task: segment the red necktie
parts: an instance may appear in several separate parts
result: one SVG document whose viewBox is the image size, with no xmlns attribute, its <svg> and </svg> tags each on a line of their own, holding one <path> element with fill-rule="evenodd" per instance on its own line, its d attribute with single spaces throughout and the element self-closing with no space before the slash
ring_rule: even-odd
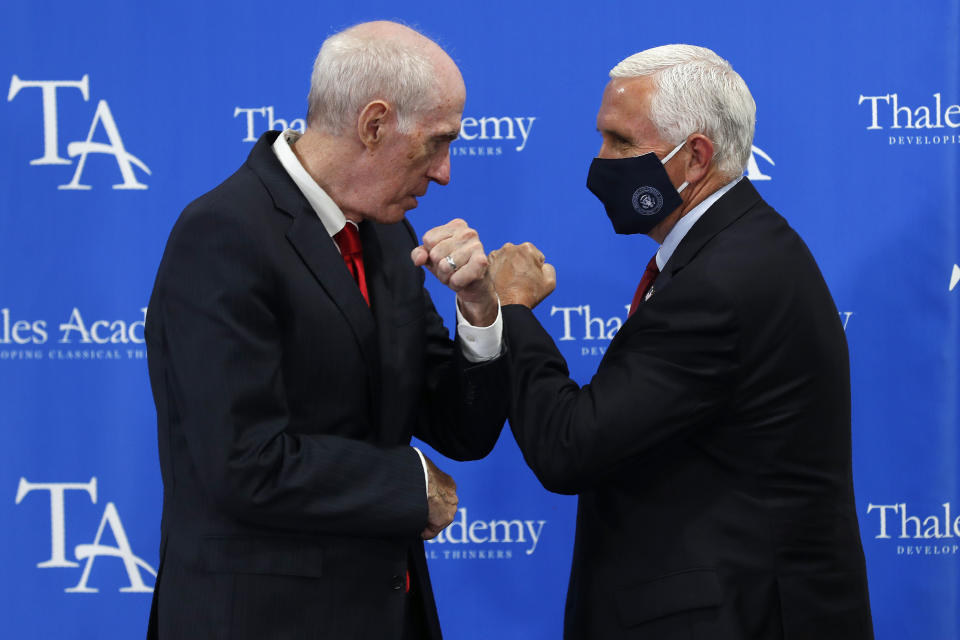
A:
<svg viewBox="0 0 960 640">
<path fill-rule="evenodd" d="M 335 234 L 334 238 L 340 250 L 347 268 L 359 286 L 360 291 L 368 305 L 370 304 L 366 282 L 362 251 L 362 247 L 358 229 L 352 223 L 347 222 L 342 230 Z M 410 593 L 410 573 L 407 569 L 405 579 L 405 592 Z"/>
<path fill-rule="evenodd" d="M 368 305 L 370 304 L 365 276 L 362 248 L 358 229 L 352 223 L 347 222 L 342 230 L 333 236 L 339 248 L 347 268 L 359 286 L 360 291 Z"/>
<path fill-rule="evenodd" d="M 634 313 L 652 286 L 654 281 L 660 272 L 656 260 L 656 254 L 653 255 L 647 266 L 635 293 L 631 306 L 629 310 L 628 317 Z"/>
</svg>

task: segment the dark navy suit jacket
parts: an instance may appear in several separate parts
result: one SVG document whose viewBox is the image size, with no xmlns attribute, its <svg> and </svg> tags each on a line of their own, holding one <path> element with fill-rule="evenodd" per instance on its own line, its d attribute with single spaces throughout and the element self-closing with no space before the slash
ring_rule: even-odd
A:
<svg viewBox="0 0 960 640">
<path fill-rule="evenodd" d="M 400 638 L 408 600 L 425 638 L 441 637 L 420 536 L 428 518 L 423 468 L 409 441 L 414 434 L 455 460 L 486 456 L 496 442 L 506 416 L 505 359 L 472 366 L 449 337 L 423 285 L 423 271 L 413 266 L 409 254 L 418 241 L 408 222 L 385 226 L 364 221 L 360 227 L 371 307 L 366 304 L 328 233 L 270 149 L 278 132 L 263 135 L 244 164 L 232 177 L 185 208 L 169 237 L 149 306 L 146 329 L 150 376 L 158 417 L 159 452 L 164 488 L 160 569 L 149 633 L 162 639 Z M 413 596 L 405 595 L 405 572 L 411 568 Z"/>
<path fill-rule="evenodd" d="M 851 426 L 848 351 L 837 309 L 813 258 L 799 237 L 745 179 L 720 198 L 690 229 L 654 284 L 655 293 L 625 322 L 612 341 L 591 383 L 580 387 L 569 378 L 566 363 L 549 336 L 526 307 L 506 306 L 503 311 L 512 381 L 511 427 L 528 463 L 548 490 L 579 495 L 576 540 L 567 600 L 564 637 L 570 640 L 622 639 L 679 640 L 864 640 L 873 637 L 864 561 L 855 509 L 851 469 Z"/>
</svg>

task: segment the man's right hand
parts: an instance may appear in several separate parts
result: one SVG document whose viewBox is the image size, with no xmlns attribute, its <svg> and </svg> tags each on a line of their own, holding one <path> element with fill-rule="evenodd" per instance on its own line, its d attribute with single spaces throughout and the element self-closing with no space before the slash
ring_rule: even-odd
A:
<svg viewBox="0 0 960 640">
<path fill-rule="evenodd" d="M 453 521 L 457 511 L 458 499 L 456 492 L 456 483 L 449 475 L 438 469 L 430 459 L 424 456 L 428 473 L 427 487 L 428 501 L 428 525 L 420 535 L 425 540 L 434 538 Z"/>
<path fill-rule="evenodd" d="M 488 257 L 489 267 L 501 305 L 520 304 L 532 309 L 551 293 L 556 285 L 556 274 L 553 266 L 545 262 L 545 255 L 530 242 L 520 245 L 506 244 L 501 248 L 490 253 Z"/>
</svg>

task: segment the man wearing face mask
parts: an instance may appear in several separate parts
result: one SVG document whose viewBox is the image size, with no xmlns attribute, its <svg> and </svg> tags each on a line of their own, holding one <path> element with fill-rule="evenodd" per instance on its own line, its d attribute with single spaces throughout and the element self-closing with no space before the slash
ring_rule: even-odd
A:
<svg viewBox="0 0 960 640">
<path fill-rule="evenodd" d="M 864 561 L 852 487 L 848 350 L 837 310 L 816 263 L 801 239 L 742 176 L 751 152 L 756 107 L 746 85 L 725 60 L 703 47 L 669 44 L 632 55 L 612 69 L 596 121 L 603 141 L 586 183 L 602 202 L 617 234 L 648 234 L 661 245 L 640 280 L 628 318 L 611 343 L 591 382 L 581 387 L 571 380 L 561 353 L 530 311 L 555 287 L 554 271 L 534 245 L 507 246 L 490 254 L 495 283 L 501 301 L 512 389 L 510 425 L 526 460 L 547 490 L 579 496 L 576 539 L 566 608 L 565 639 L 771 639 L 861 640 L 873 637 Z"/>
</svg>

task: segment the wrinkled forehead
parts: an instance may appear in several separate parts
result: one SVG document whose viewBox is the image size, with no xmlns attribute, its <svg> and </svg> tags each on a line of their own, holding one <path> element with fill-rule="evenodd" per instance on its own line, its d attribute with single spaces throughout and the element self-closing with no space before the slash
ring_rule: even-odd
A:
<svg viewBox="0 0 960 640">
<path fill-rule="evenodd" d="M 447 57 L 448 64 L 439 64 L 435 66 L 437 74 L 434 89 L 433 106 L 423 113 L 420 119 L 423 127 L 433 132 L 440 130 L 448 130 L 459 131 L 461 117 L 464 109 L 466 94 L 465 86 L 461 75 L 455 64 Z"/>
<path fill-rule="evenodd" d="M 448 99 L 462 108 L 465 98 L 466 90 L 464 81 L 459 69 L 452 59 L 443 51 L 438 48 L 432 60 L 436 79 L 436 87 L 441 100 Z"/>
<path fill-rule="evenodd" d="M 426 111 L 419 115 L 418 122 L 418 127 L 426 136 L 435 137 L 449 137 L 454 138 L 459 135 L 463 108 L 463 101 L 446 103 L 442 106 Z"/>
</svg>

